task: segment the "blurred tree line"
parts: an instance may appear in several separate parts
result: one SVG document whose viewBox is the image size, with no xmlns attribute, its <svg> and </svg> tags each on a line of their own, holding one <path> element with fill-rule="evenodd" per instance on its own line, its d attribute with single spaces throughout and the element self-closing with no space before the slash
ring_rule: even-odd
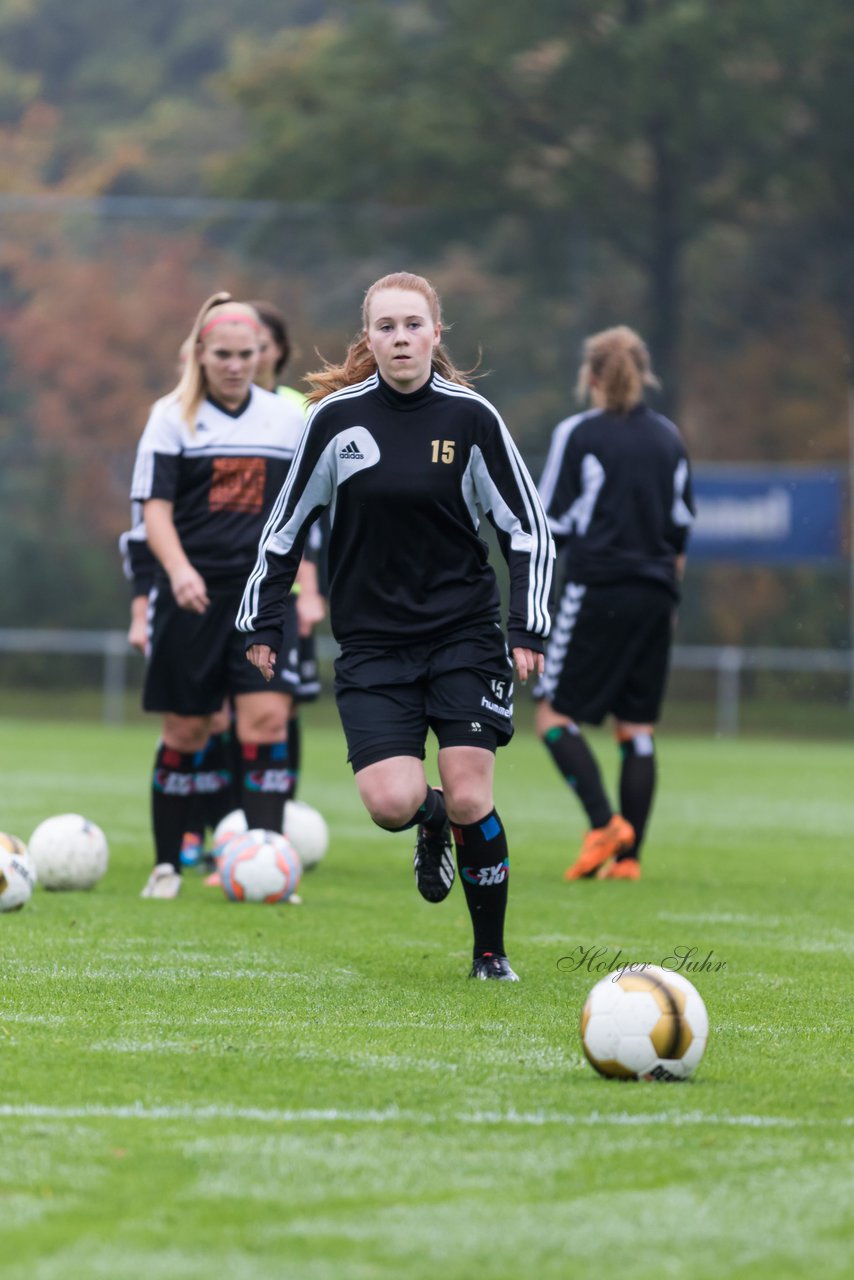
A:
<svg viewBox="0 0 854 1280">
<path fill-rule="evenodd" d="M 290 317 L 297 345 L 292 381 L 326 354 L 337 355 L 357 326 L 361 293 L 377 274 L 404 266 L 430 275 L 443 295 L 454 357 L 488 375 L 484 383 L 537 472 L 553 424 L 570 411 L 578 348 L 585 333 L 614 322 L 633 323 L 648 339 L 664 388 L 658 404 L 680 422 L 696 460 L 844 462 L 850 353 L 854 344 L 854 238 L 852 234 L 854 10 L 842 0 L 753 0 L 537 0 L 526 6 L 496 6 L 481 0 L 360 0 L 360 4 L 245 0 L 239 11 L 219 0 L 152 0 L 140 7 L 110 0 L 20 0 L 0 6 L 0 363 L 3 391 L 0 407 L 0 625 L 122 625 L 125 607 L 114 540 L 126 523 L 130 461 L 150 403 L 172 385 L 177 348 L 201 300 L 217 288 L 277 301 Z M 687 593 L 682 639 L 842 644 L 848 627 L 844 577 L 719 570 L 705 573 L 702 592 Z"/>
</svg>

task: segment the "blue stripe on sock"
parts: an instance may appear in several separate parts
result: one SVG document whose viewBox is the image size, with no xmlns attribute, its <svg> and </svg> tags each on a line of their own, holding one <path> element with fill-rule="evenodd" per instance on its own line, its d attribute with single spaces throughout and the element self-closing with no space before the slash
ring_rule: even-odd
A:
<svg viewBox="0 0 854 1280">
<path fill-rule="evenodd" d="M 480 829 L 485 840 L 489 841 L 501 834 L 501 825 L 495 814 L 491 814 L 485 821 L 480 824 Z"/>
</svg>

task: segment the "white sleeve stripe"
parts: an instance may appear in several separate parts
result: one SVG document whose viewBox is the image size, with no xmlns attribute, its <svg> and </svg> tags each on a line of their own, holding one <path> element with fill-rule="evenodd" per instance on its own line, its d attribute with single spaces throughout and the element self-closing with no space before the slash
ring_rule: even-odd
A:
<svg viewBox="0 0 854 1280">
<path fill-rule="evenodd" d="M 566 447 L 573 431 L 580 423 L 590 416 L 590 411 L 575 415 L 563 420 L 554 428 L 548 453 L 540 481 L 539 492 L 544 507 L 548 509 L 552 499 L 561 468 Z"/>
<path fill-rule="evenodd" d="M 153 452 L 147 450 L 137 454 L 132 480 L 131 493 L 131 500 L 143 501 L 151 496 L 154 472 L 154 462 L 155 456 Z"/>
<path fill-rule="evenodd" d="M 266 552 L 294 483 L 309 432 L 308 428 L 314 415 L 312 413 L 308 419 L 284 484 L 272 507 L 260 537 L 257 559 L 246 585 L 237 618 L 237 629 L 250 633 L 254 628 L 253 623 L 258 611 L 261 585 L 267 573 L 267 565 Z"/>
<path fill-rule="evenodd" d="M 329 403 L 358 396 L 378 384 L 377 375 L 373 375 L 361 383 L 351 387 L 343 388 L 320 401 L 310 411 L 285 483 L 272 507 L 260 538 L 257 559 L 246 585 L 237 618 L 237 628 L 244 632 L 252 632 L 259 608 L 261 587 L 267 575 L 267 550 L 277 532 L 277 527 L 287 503 L 302 459 L 312 423 L 320 407 Z M 300 500 L 291 520 L 305 509 Z M 305 486 L 305 493 L 311 490 L 311 476 Z M 294 533 L 294 537 L 301 524 L 301 519 Z"/>
<path fill-rule="evenodd" d="M 477 393 L 434 375 L 434 386 L 449 395 L 472 400 L 481 404 L 493 414 L 498 424 L 518 487 L 522 497 L 530 529 L 536 545 L 535 553 L 530 560 L 528 581 L 527 628 L 531 633 L 546 636 L 550 622 L 548 603 L 552 572 L 552 541 L 544 511 L 539 496 L 509 431 L 494 406 Z"/>
</svg>

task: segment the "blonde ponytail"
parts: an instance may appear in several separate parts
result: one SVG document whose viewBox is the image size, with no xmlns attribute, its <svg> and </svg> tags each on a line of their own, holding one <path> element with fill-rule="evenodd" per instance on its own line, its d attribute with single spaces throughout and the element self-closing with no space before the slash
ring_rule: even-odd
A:
<svg viewBox="0 0 854 1280">
<path fill-rule="evenodd" d="M 584 343 L 582 364 L 579 372 L 576 390 L 579 399 L 583 402 L 590 397 L 600 407 L 611 413 L 626 414 L 642 401 L 645 387 L 659 387 L 660 383 L 652 370 L 649 352 L 644 342 L 636 332 L 627 326 L 618 326 L 589 336 Z"/>
</svg>

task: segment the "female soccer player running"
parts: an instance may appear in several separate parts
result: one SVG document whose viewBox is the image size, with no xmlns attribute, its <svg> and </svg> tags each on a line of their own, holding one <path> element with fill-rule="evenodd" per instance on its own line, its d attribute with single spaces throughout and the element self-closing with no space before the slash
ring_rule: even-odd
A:
<svg viewBox="0 0 854 1280">
<path fill-rule="evenodd" d="M 233 624 L 245 580 L 255 558 L 259 536 L 294 455 L 303 426 L 302 414 L 280 398 L 253 385 L 259 350 L 260 321 L 252 308 L 218 293 L 203 306 L 192 331 L 187 362 L 175 392 L 155 403 L 139 445 L 130 497 L 144 506 L 146 540 L 159 565 L 149 604 L 151 615 L 150 653 L 143 694 L 144 709 L 163 713 L 163 727 L 152 779 L 152 812 L 156 865 L 142 893 L 149 898 L 175 898 L 180 888 L 180 854 L 184 832 L 196 830 L 195 798 L 221 781 L 204 760 L 213 717 L 232 696 L 243 757 L 242 804 L 250 826 L 280 829 L 287 786 L 286 726 L 296 677 L 296 619 L 293 604 L 284 603 L 280 644 L 283 659 L 273 687 L 247 665 Z"/>
<path fill-rule="evenodd" d="M 544 677 L 538 688 L 537 729 L 561 774 L 577 794 L 591 825 L 578 857 L 565 873 L 568 880 L 592 877 L 635 880 L 640 876 L 639 852 L 653 800 L 656 773 L 653 736 L 664 693 L 676 606 L 693 512 L 688 458 L 676 426 L 643 403 L 644 386 L 658 386 L 645 344 L 635 332 L 621 325 L 587 339 L 578 382 L 579 399 L 591 398 L 593 409 L 567 419 L 556 426 L 539 488 L 566 570 L 555 628 L 547 650 Z M 577 724 L 599 724 L 610 713 L 621 752 L 620 813 L 613 812 L 595 759 Z"/>
<path fill-rule="evenodd" d="M 504 931 L 509 863 L 506 834 L 493 802 L 494 752 L 512 737 L 512 666 L 501 625 L 498 584 L 478 529 L 482 512 L 493 522 L 510 571 L 509 642 L 520 680 L 542 670 L 553 547 L 538 495 L 506 427 L 492 405 L 469 386 L 442 346 L 440 301 L 428 280 L 399 272 L 374 282 L 363 300 L 363 333 L 350 345 L 344 362 L 309 376 L 316 404 L 289 477 L 267 525 L 238 616 L 250 662 L 271 680 L 277 667 L 283 609 L 307 531 L 322 510 L 330 509 L 329 594 L 331 627 L 342 649 L 336 664 L 336 698 L 360 795 L 375 824 L 392 832 L 418 826 L 414 865 L 417 888 L 430 903 L 444 900 L 455 878 L 451 831 L 474 933 L 472 977 L 516 981 L 505 954 Z M 437 737 L 441 790 L 428 786 L 423 763 L 428 727 Z"/>
</svg>

